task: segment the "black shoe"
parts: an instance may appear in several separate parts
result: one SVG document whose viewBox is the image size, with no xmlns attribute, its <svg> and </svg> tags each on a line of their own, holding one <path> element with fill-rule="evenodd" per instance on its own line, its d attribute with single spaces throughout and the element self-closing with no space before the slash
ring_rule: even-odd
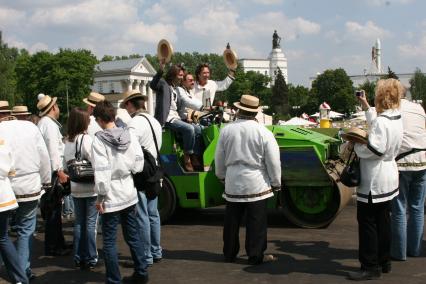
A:
<svg viewBox="0 0 426 284">
<path fill-rule="evenodd" d="M 160 258 L 153 258 L 153 262 L 156 263 L 158 263 L 162 261 L 162 260 L 161 256 Z"/>
<path fill-rule="evenodd" d="M 29 281 L 31 281 L 35 279 L 36 279 L 37 276 L 32 272 L 28 272 L 30 273 L 27 273 L 27 277 Z"/>
<path fill-rule="evenodd" d="M 123 283 L 127 283 L 142 284 L 148 283 L 148 275 L 141 275 L 134 273 L 133 275 L 126 277 L 123 278 Z"/>
<path fill-rule="evenodd" d="M 65 256 L 71 254 L 71 250 L 67 249 L 57 249 L 59 250 L 54 250 L 50 251 L 45 254 L 47 256 Z"/>
<path fill-rule="evenodd" d="M 356 281 L 373 280 L 380 279 L 381 277 L 381 272 L 378 270 L 369 270 L 361 269 L 360 271 L 356 272 L 349 272 L 348 279 Z"/>
<path fill-rule="evenodd" d="M 383 273 L 390 273 L 392 270 L 391 262 L 389 262 L 381 266 L 382 272 Z"/>
</svg>

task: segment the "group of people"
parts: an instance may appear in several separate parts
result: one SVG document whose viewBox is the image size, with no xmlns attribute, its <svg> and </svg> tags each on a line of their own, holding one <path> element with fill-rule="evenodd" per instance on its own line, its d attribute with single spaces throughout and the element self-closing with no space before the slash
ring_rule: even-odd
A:
<svg viewBox="0 0 426 284">
<path fill-rule="evenodd" d="M 360 160 L 361 183 L 357 188 L 357 214 L 359 237 L 359 260 L 361 264 L 360 271 L 349 273 L 349 279 L 356 280 L 379 279 L 382 273 L 391 273 L 391 261 L 405 261 L 407 256 L 415 257 L 420 255 L 423 237 L 424 217 L 424 208 L 426 189 L 426 117 L 424 109 L 418 104 L 409 101 L 405 98 L 406 90 L 397 79 L 384 79 L 377 82 L 375 94 L 375 108 L 369 106 L 365 93 L 358 97 L 362 107 L 366 113 L 368 128 L 368 138 L 363 142 L 354 143 L 354 149 Z"/>
</svg>

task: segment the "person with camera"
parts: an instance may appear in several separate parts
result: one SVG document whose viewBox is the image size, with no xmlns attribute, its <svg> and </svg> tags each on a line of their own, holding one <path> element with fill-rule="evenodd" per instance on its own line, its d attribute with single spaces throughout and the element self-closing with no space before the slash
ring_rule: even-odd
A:
<svg viewBox="0 0 426 284">
<path fill-rule="evenodd" d="M 15 162 L 14 166 L 16 174 L 9 178 L 19 206 L 16 210 L 14 216 L 14 224 L 17 236 L 16 245 L 20 264 L 30 280 L 34 279 L 35 275 L 32 271 L 30 265 L 33 235 L 36 229 L 37 210 L 39 201 L 42 196 L 45 192 L 41 184 L 50 184 L 51 180 L 51 166 L 48 151 L 42 135 L 36 125 L 29 121 L 16 119 L 4 121 L 0 123 L 0 135 L 9 142 L 13 146 L 12 151 Z"/>
<path fill-rule="evenodd" d="M 359 239 L 359 260 L 362 266 L 358 272 L 349 272 L 349 279 L 358 281 L 362 280 L 379 279 L 382 273 L 391 272 L 390 244 L 391 246 L 390 207 L 391 200 L 398 195 L 398 169 L 395 160 L 402 142 L 403 134 L 401 115 L 399 109 L 403 87 L 399 81 L 394 79 L 382 79 L 377 82 L 375 94 L 375 109 L 369 106 L 364 91 L 357 93 L 357 97 L 365 111 L 369 130 L 367 144 L 355 143 L 354 149 L 360 160 L 361 183 L 357 188 L 357 215 Z"/>
<path fill-rule="evenodd" d="M 61 133 L 61 125 L 58 121 L 60 112 L 56 97 L 52 98 L 48 95 L 40 96 L 37 106 L 41 118 L 38 124 L 38 126 L 45 142 L 48 150 L 52 172 L 52 182 L 53 188 L 42 197 L 41 204 L 41 209 L 45 212 L 44 216 L 45 220 L 45 254 L 54 256 L 61 255 L 66 255 L 70 253 L 69 246 L 65 244 L 65 241 L 62 228 L 62 220 L 61 216 L 63 195 L 60 189 L 69 182 L 69 177 L 64 171 L 63 166 L 64 146 L 63 141 L 63 137 Z"/>
<path fill-rule="evenodd" d="M 128 125 L 129 130 L 134 133 L 141 147 L 145 149 L 157 162 L 159 158 L 156 151 L 161 148 L 162 142 L 162 130 L 161 126 L 157 120 L 146 111 L 146 104 L 147 96 L 142 95 L 139 90 L 133 90 L 124 94 L 124 97 L 120 107 L 125 108 L 132 118 Z M 160 243 L 161 237 L 161 224 L 160 217 L 157 206 L 158 204 L 158 197 L 148 198 L 145 191 L 138 191 L 139 201 L 137 206 L 139 210 L 139 216 L 138 220 L 142 231 L 142 237 L 145 248 L 144 260 L 148 266 L 162 261 L 162 249 Z"/>
<path fill-rule="evenodd" d="M 144 261 L 144 249 L 138 221 L 138 211 L 136 207 L 138 197 L 132 176 L 132 174 L 143 171 L 144 161 L 143 152 L 135 136 L 128 129 L 117 127 L 115 122 L 116 111 L 111 103 L 106 100 L 97 104 L 93 111 L 93 115 L 103 131 L 97 132 L 92 145 L 92 159 L 95 178 L 95 191 L 97 195 L 96 208 L 102 216 L 102 228 L 104 259 L 106 270 L 106 283 L 121 283 L 122 279 L 119 270 L 116 238 L 118 226 L 121 222 L 123 236 L 130 249 L 134 265 L 134 272 L 132 276 L 123 278 L 124 282 L 135 283 L 148 283 L 147 265 Z"/>
<path fill-rule="evenodd" d="M 273 196 L 273 192 L 281 190 L 281 165 L 279 148 L 276 140 L 271 132 L 255 120 L 256 115 L 260 109 L 258 98 L 250 95 L 242 95 L 240 102 L 233 103 L 238 109 L 237 120 L 227 125 L 221 130 L 215 154 L 215 174 L 225 185 L 224 197 L 226 202 L 225 220 L 223 234 L 224 245 L 223 250 L 225 262 L 235 262 L 240 247 L 239 240 L 239 229 L 243 216 L 246 215 L 246 241 L 245 246 L 248 257 L 248 264 L 255 265 L 276 260 L 273 255 L 264 255 L 267 245 L 267 199 Z"/>
<path fill-rule="evenodd" d="M 24 284 L 28 283 L 28 279 L 22 265 L 20 264 L 19 257 L 15 248 L 8 235 L 8 229 L 11 212 L 19 206 L 16 199 L 10 183 L 9 178 L 15 174 L 13 166 L 13 155 L 11 149 L 3 137 L 0 137 L 0 187 L 1 191 L 0 198 L 0 253 L 7 271 L 8 276 L 13 283 L 20 283 Z M 0 106 L 0 121 L 2 117 L 1 106 Z"/>
<path fill-rule="evenodd" d="M 73 248 L 73 254 L 75 266 L 82 269 L 92 269 L 96 266 L 98 259 L 96 244 L 96 229 L 98 214 L 96 207 L 96 194 L 94 188 L 94 180 L 90 181 L 73 181 L 71 178 L 71 195 L 73 199 L 75 212 Z M 65 143 L 64 158 L 67 165 L 77 159 L 92 162 L 91 150 L 93 141 L 91 136 L 87 133 L 90 120 L 89 113 L 80 108 L 73 108 L 70 113 L 67 124 L 67 135 Z"/>
</svg>

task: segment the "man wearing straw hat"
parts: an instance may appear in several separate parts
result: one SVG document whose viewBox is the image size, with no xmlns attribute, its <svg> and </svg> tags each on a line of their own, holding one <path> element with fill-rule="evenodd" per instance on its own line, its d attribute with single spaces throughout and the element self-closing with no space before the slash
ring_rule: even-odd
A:
<svg viewBox="0 0 426 284">
<path fill-rule="evenodd" d="M 256 122 L 255 117 L 259 109 L 259 99 L 249 95 L 243 95 L 239 101 L 234 104 L 238 109 L 237 120 L 224 127 L 221 131 L 215 154 L 215 168 L 216 176 L 225 183 L 225 190 L 223 196 L 226 200 L 226 207 L 223 237 L 224 245 L 223 250 L 225 262 L 232 262 L 236 260 L 239 249 L 239 228 L 242 217 L 246 212 L 246 229 L 247 233 L 245 246 L 249 264 L 254 265 L 275 260 L 277 259 L 271 255 L 264 255 L 267 245 L 267 198 L 272 197 L 274 191 L 281 190 L 281 168 L 279 147 L 272 133 L 263 126 Z"/>
<path fill-rule="evenodd" d="M 137 139 L 141 147 L 145 148 L 156 160 L 159 158 L 157 154 L 157 148 L 160 149 L 162 144 L 162 130 L 161 126 L 157 120 L 147 112 L 145 105 L 147 97 L 143 95 L 137 90 L 133 90 L 124 94 L 124 98 L 120 105 L 121 108 L 125 108 L 132 118 L 127 126 Z M 139 200 L 137 205 L 139 212 L 138 220 L 141 226 L 143 242 L 144 242 L 144 261 L 148 265 L 162 261 L 162 249 L 160 244 L 161 226 L 160 216 L 157 208 L 158 202 L 158 196 L 153 199 L 148 199 L 144 191 L 138 191 Z M 154 139 L 153 132 L 157 143 L 157 147 Z M 153 130 L 151 130 L 151 124 Z"/>
<path fill-rule="evenodd" d="M 16 117 L 19 120 L 29 120 L 30 116 L 31 116 L 31 112 L 29 112 L 27 106 L 20 105 L 18 106 L 14 106 L 12 109 L 12 116 Z"/>
<path fill-rule="evenodd" d="M 0 101 L 0 121 L 9 120 L 17 119 L 15 117 L 11 116 L 11 109 L 10 109 L 8 101 Z"/>
<path fill-rule="evenodd" d="M 83 101 L 87 106 L 87 112 L 89 113 L 90 117 L 90 122 L 87 130 L 88 134 L 92 137 L 93 140 L 95 133 L 102 130 L 96 121 L 93 115 L 93 109 L 96 107 L 97 103 L 98 103 L 105 100 L 104 96 L 100 94 L 95 92 L 91 92 L 88 97 L 83 99 Z"/>
<path fill-rule="evenodd" d="M 57 177 L 60 184 L 64 184 L 68 182 L 69 177 L 63 172 L 63 161 L 64 149 L 63 138 L 60 130 L 62 126 L 57 120 L 59 118 L 60 112 L 56 97 L 52 98 L 46 94 L 39 101 L 37 105 L 41 118 L 38 124 L 38 126 L 43 136 L 49 153 L 52 171 L 55 179 Z M 69 253 L 70 251 L 66 249 L 62 228 L 61 212 L 62 202 L 61 200 L 56 200 L 51 209 L 46 212 L 45 233 L 45 255 L 64 255 Z"/>
<path fill-rule="evenodd" d="M 43 184 L 49 184 L 51 181 L 51 166 L 48 151 L 44 140 L 37 126 L 27 120 L 18 120 L 14 120 L 4 121 L 0 123 L 0 134 L 13 146 L 12 153 L 14 157 L 16 174 L 9 178 L 14 192 L 19 205 L 15 212 L 14 219 L 17 236 L 16 244 L 20 265 L 30 280 L 36 277 L 31 270 L 30 263 L 32 238 L 36 228 L 36 215 L 39 200 L 44 193 Z M 21 106 L 13 107 L 13 113 L 22 119 L 29 114 L 26 107 Z"/>
</svg>

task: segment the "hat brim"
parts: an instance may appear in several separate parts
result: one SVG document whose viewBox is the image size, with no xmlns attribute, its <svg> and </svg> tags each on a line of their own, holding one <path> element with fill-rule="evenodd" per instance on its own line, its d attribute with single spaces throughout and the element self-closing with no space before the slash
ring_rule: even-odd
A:
<svg viewBox="0 0 426 284">
<path fill-rule="evenodd" d="M 0 110 L 0 113 L 10 113 L 13 111 L 11 110 Z"/>
<path fill-rule="evenodd" d="M 93 103 L 87 100 L 89 99 L 85 98 L 83 100 L 84 103 L 90 106 L 95 107 L 96 107 L 96 104 Z"/>
<path fill-rule="evenodd" d="M 159 60 L 159 61 L 164 60 L 166 64 L 167 63 L 170 62 L 173 52 L 173 48 L 171 44 L 165 39 L 163 39 L 158 43 L 157 50 L 157 56 Z"/>
<path fill-rule="evenodd" d="M 29 112 L 23 112 L 13 113 L 12 111 L 12 115 L 15 116 L 26 115 L 30 115 L 33 113 Z"/>
<path fill-rule="evenodd" d="M 240 102 L 234 102 L 234 106 L 245 111 L 256 113 L 260 111 L 262 109 L 259 107 L 255 108 L 251 108 L 245 107 L 240 104 Z"/>
<path fill-rule="evenodd" d="M 145 95 L 139 94 L 141 93 L 138 93 L 134 94 L 124 99 L 123 100 L 120 104 L 119 107 L 123 109 L 125 108 L 125 106 L 126 102 L 127 102 L 132 99 L 136 98 L 140 97 L 138 98 L 144 98 L 142 99 L 147 100 L 148 97 Z"/>
<path fill-rule="evenodd" d="M 40 115 L 41 117 L 47 114 L 50 110 L 56 103 L 57 101 L 57 97 L 53 97 L 47 108 L 43 111 L 39 113 L 39 117 Z"/>
<path fill-rule="evenodd" d="M 225 49 L 225 50 L 223 53 L 224 62 L 228 69 L 235 70 L 238 66 L 238 59 L 236 53 L 231 49 Z"/>
<path fill-rule="evenodd" d="M 366 144 L 368 143 L 368 141 L 367 137 L 364 137 L 358 134 L 354 133 L 344 133 L 346 134 L 341 134 L 341 136 L 343 140 L 357 143 Z"/>
</svg>

